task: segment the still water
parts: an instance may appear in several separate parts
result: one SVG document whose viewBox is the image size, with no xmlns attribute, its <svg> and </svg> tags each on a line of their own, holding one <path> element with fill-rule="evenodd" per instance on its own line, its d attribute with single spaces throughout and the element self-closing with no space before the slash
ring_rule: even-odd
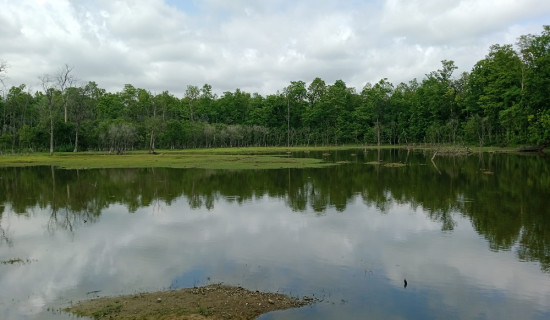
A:
<svg viewBox="0 0 550 320">
<path fill-rule="evenodd" d="M 57 310 L 81 299 L 196 286 L 219 282 L 264 291 L 276 291 L 296 296 L 314 296 L 322 300 L 314 306 L 265 314 L 263 319 L 550 319 L 550 160 L 546 157 L 503 154 L 477 154 L 466 156 L 438 156 L 431 161 L 432 154 L 402 150 L 363 151 L 352 150 L 330 154 L 294 154 L 298 156 L 319 157 L 338 164 L 330 168 L 232 171 L 165 169 L 62 170 L 49 167 L 0 168 L 0 319 L 71 319 Z M 398 168 L 366 163 L 379 160 L 384 164 L 401 162 L 408 165 Z"/>
</svg>

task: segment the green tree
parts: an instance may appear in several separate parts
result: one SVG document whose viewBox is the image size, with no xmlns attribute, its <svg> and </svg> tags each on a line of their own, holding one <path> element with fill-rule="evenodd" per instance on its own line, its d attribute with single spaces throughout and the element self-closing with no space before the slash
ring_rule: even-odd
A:
<svg viewBox="0 0 550 320">
<path fill-rule="evenodd" d="M 527 35 L 520 37 L 518 44 L 524 67 L 523 77 L 524 81 L 524 98 L 529 128 L 528 130 L 529 134 L 528 141 L 532 143 L 543 144 L 550 144 L 550 97 L 548 93 L 550 89 L 550 26 L 546 25 L 540 35 Z"/>
<path fill-rule="evenodd" d="M 435 71 L 430 72 L 422 82 L 417 91 L 419 96 L 420 107 L 421 111 L 419 116 L 427 118 L 424 127 L 423 139 L 433 143 L 450 142 L 449 128 L 448 123 L 450 119 L 456 119 L 456 105 L 455 98 L 456 92 L 452 75 L 457 68 L 452 60 L 442 60 L 442 68 Z"/>
<path fill-rule="evenodd" d="M 469 83 L 471 95 L 468 102 L 471 105 L 467 108 L 482 117 L 486 126 L 486 133 L 490 143 L 516 143 L 521 141 L 524 135 L 526 126 L 526 116 L 521 114 L 523 109 L 521 105 L 522 95 L 521 89 L 522 83 L 522 64 L 517 54 L 510 45 L 492 45 L 488 55 L 474 66 L 469 79 Z"/>
<path fill-rule="evenodd" d="M 185 92 L 185 98 L 189 107 L 189 119 L 194 122 L 194 109 L 197 101 L 200 95 L 200 91 L 198 87 L 192 85 L 188 85 Z"/>
<path fill-rule="evenodd" d="M 157 135 L 164 130 L 166 121 L 166 110 L 168 109 L 168 105 L 174 101 L 174 97 L 170 95 L 166 90 L 161 94 L 157 95 L 152 98 L 150 105 L 150 112 L 149 116 L 146 121 L 146 126 L 149 132 L 150 137 L 149 148 L 149 152 L 153 154 L 155 153 L 155 147 Z"/>
<path fill-rule="evenodd" d="M 404 143 L 407 144 L 412 141 L 410 133 L 411 129 L 415 124 L 410 121 L 411 117 L 411 113 L 417 100 L 415 88 L 411 84 L 399 83 L 395 88 L 390 98 L 390 103 L 389 103 L 391 112 L 388 118 L 388 123 L 390 138 L 390 143 L 395 144 L 400 144 Z"/>
<path fill-rule="evenodd" d="M 287 124 L 287 147 L 291 146 L 290 145 L 290 140 L 291 127 L 294 128 L 301 126 L 301 122 L 302 116 L 306 101 L 306 97 L 307 91 L 305 87 L 305 82 L 301 81 L 291 81 L 291 84 L 283 90 L 286 100 L 287 112 L 286 116 Z M 291 108 L 292 110 L 292 118 L 291 115 Z"/>
<path fill-rule="evenodd" d="M 324 102 L 326 98 L 327 88 L 326 83 L 321 79 L 316 77 L 308 87 L 307 92 L 308 107 L 305 112 L 304 119 L 304 125 L 309 133 L 307 141 L 308 145 L 311 138 L 316 144 L 322 141 L 322 137 L 327 128 L 323 127 L 326 125 L 324 115 L 326 113 L 324 109 Z"/>
<path fill-rule="evenodd" d="M 0 103 L 2 111 L 2 124 L 0 128 L 0 134 L 5 135 L 4 139 L 7 141 L 8 135 L 12 140 L 8 143 L 12 151 L 15 150 L 18 139 L 18 132 L 24 125 L 33 123 L 33 118 L 34 113 L 32 109 L 34 101 L 32 95 L 25 91 L 26 87 L 24 84 L 16 87 L 15 86 L 11 87 L 6 96 Z"/>
<path fill-rule="evenodd" d="M 89 121 L 93 119 L 97 112 L 97 105 L 98 101 L 104 93 L 106 91 L 99 88 L 95 82 L 90 82 L 80 87 L 71 87 L 66 89 L 66 102 L 69 112 L 69 118 L 74 124 L 75 136 L 73 152 L 77 152 L 79 147 L 79 139 L 82 125 L 85 121 Z"/>
<path fill-rule="evenodd" d="M 212 86 L 208 84 L 204 84 L 200 90 L 200 94 L 197 101 L 196 106 L 196 110 L 195 114 L 196 114 L 199 121 L 208 122 L 213 123 L 218 121 L 218 117 L 217 112 L 214 105 L 217 98 L 216 94 L 214 94 L 212 90 Z"/>
<path fill-rule="evenodd" d="M 124 107 L 120 93 L 114 93 L 106 92 L 98 97 L 97 106 L 97 114 L 96 116 L 99 121 L 110 119 L 118 119 L 123 118 L 124 114 Z"/>
<path fill-rule="evenodd" d="M 387 77 L 377 82 L 374 86 L 366 85 L 361 92 L 362 102 L 357 112 L 360 119 L 365 122 L 363 128 L 374 128 L 377 145 L 381 145 L 382 141 L 382 132 L 386 122 L 385 120 L 389 114 L 390 100 L 394 89 L 392 84 L 388 81 Z"/>
<path fill-rule="evenodd" d="M 142 113 L 139 107 L 138 102 L 138 94 L 139 92 L 137 88 L 130 84 L 125 84 L 125 85 L 122 91 L 118 93 L 122 109 L 121 110 L 121 117 L 132 121 L 137 123 L 143 121 L 142 117 Z"/>
</svg>

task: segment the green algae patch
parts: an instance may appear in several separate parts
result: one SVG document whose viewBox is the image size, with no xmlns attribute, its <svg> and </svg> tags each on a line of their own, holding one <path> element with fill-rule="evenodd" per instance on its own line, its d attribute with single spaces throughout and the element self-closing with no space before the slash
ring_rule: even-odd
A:
<svg viewBox="0 0 550 320">
<path fill-rule="evenodd" d="M 364 164 L 371 165 L 383 165 L 383 162 L 379 161 L 369 161 L 371 162 L 367 162 Z"/>
<path fill-rule="evenodd" d="M 397 168 L 404 167 L 407 165 L 404 163 L 398 162 L 386 163 L 382 161 L 371 161 L 364 164 L 371 165 L 376 165 L 385 167 L 390 168 Z"/>
<path fill-rule="evenodd" d="M 0 167 L 45 166 L 53 166 L 68 169 L 122 168 L 166 167 L 171 168 L 193 168 L 216 169 L 267 169 L 290 168 L 305 168 L 324 167 L 335 164 L 313 158 L 296 158 L 286 155 L 274 155 L 255 153 L 251 151 L 240 153 L 227 152 L 227 149 L 216 152 L 210 151 L 205 152 L 189 151 L 171 152 L 152 154 L 144 152 L 136 152 L 120 155 L 113 155 L 95 152 L 79 153 L 57 153 L 52 156 L 45 154 L 19 155 L 8 155 L 0 157 Z"/>
<path fill-rule="evenodd" d="M 384 167 L 392 168 L 396 168 L 405 167 L 406 165 L 406 164 L 399 162 L 395 163 L 388 163 L 384 164 Z"/>
</svg>

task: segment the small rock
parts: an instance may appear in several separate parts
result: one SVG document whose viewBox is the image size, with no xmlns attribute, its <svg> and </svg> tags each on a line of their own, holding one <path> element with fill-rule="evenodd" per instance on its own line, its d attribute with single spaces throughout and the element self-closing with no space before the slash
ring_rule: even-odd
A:
<svg viewBox="0 0 550 320">
<path fill-rule="evenodd" d="M 157 298 L 157 303 L 159 303 L 163 300 L 160 298 L 161 297 Z"/>
</svg>

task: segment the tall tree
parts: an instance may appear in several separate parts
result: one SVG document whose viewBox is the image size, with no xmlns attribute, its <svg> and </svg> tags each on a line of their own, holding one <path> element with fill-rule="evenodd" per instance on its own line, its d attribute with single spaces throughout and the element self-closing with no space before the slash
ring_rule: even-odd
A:
<svg viewBox="0 0 550 320">
<path fill-rule="evenodd" d="M 187 101 L 189 108 L 189 117 L 190 121 L 194 121 L 194 111 L 195 105 L 200 95 L 200 91 L 198 87 L 192 85 L 188 85 L 185 92 L 185 98 Z"/>
<path fill-rule="evenodd" d="M 67 89 L 67 102 L 69 113 L 69 119 L 74 123 L 75 137 L 73 152 L 77 152 L 79 147 L 79 140 L 81 127 L 84 121 L 91 119 L 95 114 L 98 101 L 104 94 L 104 90 L 99 88 L 95 82 L 89 82 L 81 87 L 71 87 Z"/>
<path fill-rule="evenodd" d="M 522 140 L 521 136 L 525 129 L 526 116 L 522 116 L 521 98 L 522 72 L 521 60 L 513 49 L 511 45 L 493 45 L 484 59 L 479 61 L 474 67 L 469 78 L 470 94 L 468 104 L 475 104 L 469 107 L 470 111 L 475 109 L 485 122 L 486 132 L 489 142 L 516 143 Z"/>
<path fill-rule="evenodd" d="M 326 102 L 327 87 L 326 83 L 321 78 L 317 77 L 311 83 L 308 87 L 307 93 L 307 97 L 309 105 L 305 112 L 304 121 L 305 129 L 309 131 L 309 136 L 307 142 L 311 138 L 314 143 L 321 143 L 327 129 L 325 126 L 327 121 L 325 109 Z"/>
<path fill-rule="evenodd" d="M 4 85 L 4 81 L 3 83 L 5 77 L 7 66 L 7 62 L 1 59 L 0 60 L 0 84 Z"/>
<path fill-rule="evenodd" d="M 412 113 L 417 103 L 417 99 L 415 82 L 411 82 L 407 83 L 401 83 L 396 86 L 391 96 L 389 106 L 390 104 L 390 113 L 387 118 L 390 129 L 390 143 L 395 144 L 400 144 L 404 143 L 407 144 L 412 140 L 410 133 L 414 124 L 411 122 Z"/>
<path fill-rule="evenodd" d="M 118 93 L 120 100 L 122 108 L 122 117 L 132 121 L 139 122 L 144 121 L 141 117 L 143 113 L 142 113 L 138 104 L 138 94 L 139 92 L 137 88 L 130 84 L 125 84 L 125 85 L 122 91 Z"/>
<path fill-rule="evenodd" d="M 374 127 L 377 145 L 381 145 L 382 141 L 382 134 L 384 123 L 384 117 L 388 115 L 389 102 L 393 92 L 393 85 L 389 82 L 387 78 L 382 79 L 373 86 L 365 86 L 361 94 L 363 98 L 362 106 L 360 109 L 362 114 L 362 118 L 369 121 L 370 125 Z M 370 122 L 368 116 L 364 116 L 365 113 L 370 115 Z"/>
<path fill-rule="evenodd" d="M 215 107 L 214 109 L 214 104 L 217 97 L 212 91 L 212 86 L 208 84 L 204 84 L 200 90 L 200 94 L 197 101 L 195 110 L 195 115 L 200 121 L 209 122 L 213 123 L 217 121 L 218 116 Z"/>
<path fill-rule="evenodd" d="M 59 105 L 59 100 L 61 100 L 61 95 L 60 91 L 55 89 L 54 83 L 52 79 L 49 75 L 44 75 L 40 78 L 43 91 L 42 101 L 41 102 L 43 114 L 43 119 L 49 124 L 49 128 L 50 142 L 49 151 L 50 155 L 54 154 L 54 125 L 58 115 Z"/>
<path fill-rule="evenodd" d="M 428 123 L 424 128 L 423 138 L 430 142 L 439 143 L 444 142 L 448 142 L 450 136 L 448 122 L 452 117 L 455 107 L 455 90 L 453 86 L 453 81 L 452 74 L 457 68 L 452 60 L 442 60 L 442 68 L 435 71 L 430 72 L 422 82 L 417 91 L 420 99 L 421 117 L 426 118 Z"/>
<path fill-rule="evenodd" d="M 290 145 L 291 117 L 291 106 L 292 106 L 294 118 L 296 119 L 295 125 L 301 125 L 301 123 L 298 123 L 301 118 L 306 97 L 307 91 L 305 87 L 305 82 L 301 81 L 291 81 L 291 84 L 284 89 L 284 94 L 286 98 L 287 110 L 287 147 L 291 146 Z"/>
<path fill-rule="evenodd" d="M 33 123 L 31 107 L 33 103 L 33 97 L 26 90 L 26 86 L 23 84 L 19 86 L 10 88 L 4 102 L 2 122 L 0 133 L 7 135 L 4 139 L 11 137 L 11 149 L 15 150 L 20 130 L 25 126 Z"/>
<path fill-rule="evenodd" d="M 150 106 L 150 112 L 149 116 L 146 121 L 146 125 L 150 134 L 149 152 L 152 154 L 155 154 L 155 147 L 158 134 L 160 132 L 164 129 L 165 121 L 165 115 L 167 107 L 170 102 L 171 98 L 168 92 L 165 91 L 161 94 L 157 95 L 153 97 Z"/>
<path fill-rule="evenodd" d="M 528 35 L 520 37 L 518 44 L 520 49 L 520 53 L 525 67 L 524 77 L 525 81 L 525 89 L 524 94 L 526 106 L 526 110 L 529 123 L 529 136 L 528 140 L 533 143 L 541 143 L 550 144 L 550 97 L 548 93 L 550 90 L 550 25 L 545 25 L 540 35 Z"/>
<path fill-rule="evenodd" d="M 68 119 L 68 110 L 66 92 L 67 89 L 73 86 L 76 81 L 75 77 L 71 73 L 74 67 L 70 67 L 66 64 L 56 73 L 55 78 L 56 85 L 61 93 L 62 101 L 64 112 L 64 122 L 67 123 Z"/>
</svg>

